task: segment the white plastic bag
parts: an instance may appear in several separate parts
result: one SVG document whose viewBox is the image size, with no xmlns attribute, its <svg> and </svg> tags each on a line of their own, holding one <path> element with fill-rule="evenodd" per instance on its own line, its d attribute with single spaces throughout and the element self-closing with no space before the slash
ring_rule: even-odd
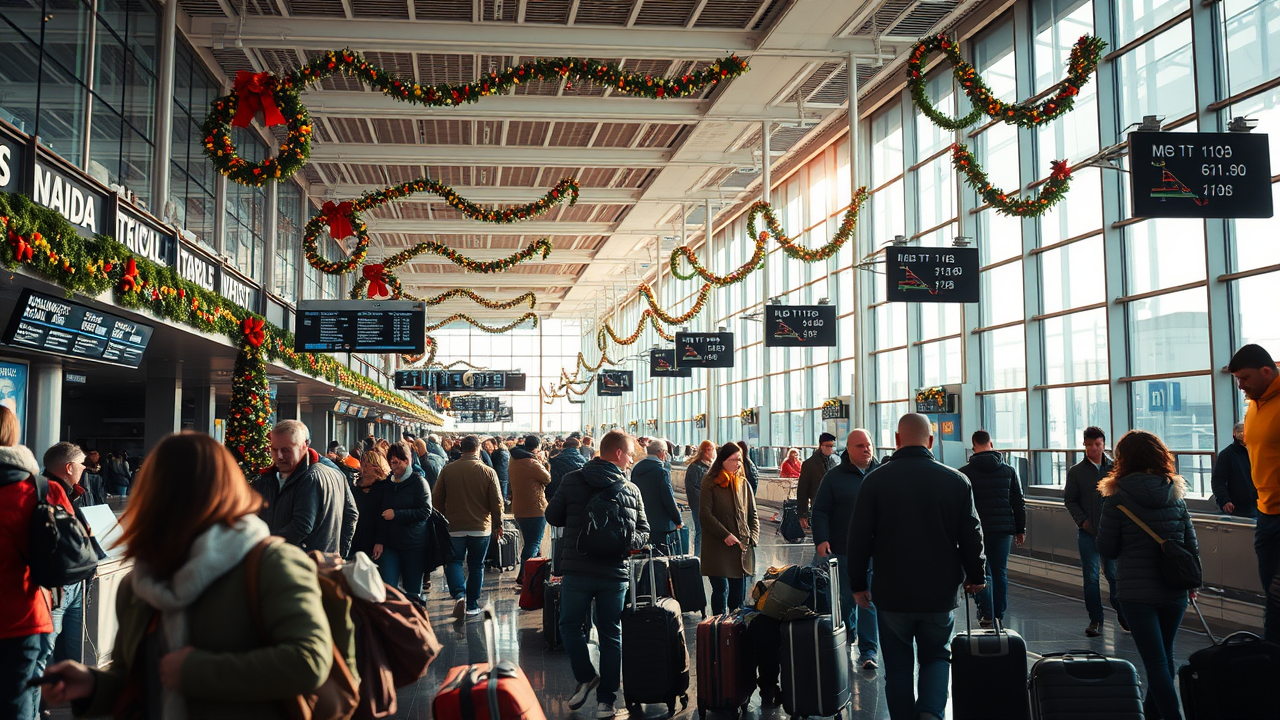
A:
<svg viewBox="0 0 1280 720">
<path fill-rule="evenodd" d="M 358 552 L 342 566 L 341 571 L 353 595 L 364 600 L 377 603 L 386 602 L 386 591 L 385 586 L 376 566 L 370 557 L 363 552 Z"/>
</svg>

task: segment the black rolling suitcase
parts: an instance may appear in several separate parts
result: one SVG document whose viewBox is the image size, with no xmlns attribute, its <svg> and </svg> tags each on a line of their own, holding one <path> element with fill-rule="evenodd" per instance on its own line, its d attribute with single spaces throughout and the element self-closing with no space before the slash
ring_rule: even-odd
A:
<svg viewBox="0 0 1280 720">
<path fill-rule="evenodd" d="M 690 677 L 689 658 L 679 603 L 671 597 L 638 596 L 634 569 L 645 564 L 642 560 L 628 562 L 630 603 L 622 614 L 622 673 L 625 702 L 633 718 L 642 717 L 641 704 L 666 703 L 670 715 L 675 716 L 677 700 L 681 702 L 681 710 L 687 708 Z M 657 586 L 653 563 L 649 563 L 650 587 Z"/>
<path fill-rule="evenodd" d="M 513 570 L 518 567 L 519 547 L 519 533 L 505 527 L 500 542 L 494 542 L 491 537 L 485 561 L 485 568 L 490 569 L 496 569 L 504 571 Z"/>
<path fill-rule="evenodd" d="M 673 595 L 680 605 L 683 613 L 698 612 L 706 619 L 707 597 L 703 578 L 700 568 L 700 560 L 697 556 L 687 555 L 669 558 L 670 575 Z"/>
<path fill-rule="evenodd" d="M 651 556 L 645 557 L 639 555 L 632 558 L 633 562 L 639 562 L 641 566 L 637 573 L 637 596 L 641 598 L 655 596 L 654 587 L 658 597 L 673 597 L 670 573 L 670 562 L 668 558 Z M 656 582 L 656 586 L 650 586 L 652 582 Z"/>
<path fill-rule="evenodd" d="M 1220 643 L 1215 639 L 1197 605 L 1191 602 L 1213 646 L 1193 652 L 1177 674 L 1186 720 L 1270 720 L 1280 714 L 1274 687 L 1280 676 L 1280 645 L 1268 642 L 1250 632 L 1238 632 L 1228 636 Z"/>
<path fill-rule="evenodd" d="M 971 626 L 972 611 L 966 593 L 966 632 L 956 635 L 951 641 L 952 706 L 953 720 L 1027 720 L 1031 717 L 1027 685 L 1027 651 L 1024 639 L 1016 632 L 1002 627 L 1002 623 L 996 618 L 994 630 L 982 629 L 975 632 Z"/>
<path fill-rule="evenodd" d="M 559 627 L 559 621 L 561 604 L 561 578 L 548 578 L 544 588 L 544 603 L 542 611 L 542 624 L 544 639 L 548 650 L 561 649 L 563 644 Z"/>
<path fill-rule="evenodd" d="M 832 614 L 781 623 L 781 684 L 784 710 L 793 718 L 806 717 L 833 717 L 839 715 L 849 703 L 851 694 L 850 667 L 851 662 L 846 630 L 839 602 L 839 578 L 836 558 L 830 558 Z"/>
<path fill-rule="evenodd" d="M 1029 681 L 1033 720 L 1076 720 L 1083 718 L 1102 720 L 1144 720 L 1142 696 L 1136 669 L 1129 661 L 1107 657 L 1092 651 L 1083 650 L 1045 655 L 1033 665 Z"/>
</svg>

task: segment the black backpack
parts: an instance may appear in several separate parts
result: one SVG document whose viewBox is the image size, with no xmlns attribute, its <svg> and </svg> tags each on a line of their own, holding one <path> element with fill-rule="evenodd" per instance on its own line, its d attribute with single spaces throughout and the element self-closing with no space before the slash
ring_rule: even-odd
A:
<svg viewBox="0 0 1280 720">
<path fill-rule="evenodd" d="M 632 549 L 632 540 L 634 533 L 634 523 L 628 520 L 626 508 L 622 505 L 622 496 L 625 492 L 625 482 L 618 482 L 593 495 L 586 505 L 586 514 L 577 544 L 579 553 L 596 557 L 611 559 L 626 558 Z"/>
<path fill-rule="evenodd" d="M 32 478 L 36 486 L 37 502 L 30 522 L 28 563 L 33 581 L 41 587 L 53 588 L 75 583 L 90 578 L 94 575 L 99 557 L 85 524 L 61 505 L 47 503 L 48 481 L 43 475 L 36 475 Z"/>
</svg>

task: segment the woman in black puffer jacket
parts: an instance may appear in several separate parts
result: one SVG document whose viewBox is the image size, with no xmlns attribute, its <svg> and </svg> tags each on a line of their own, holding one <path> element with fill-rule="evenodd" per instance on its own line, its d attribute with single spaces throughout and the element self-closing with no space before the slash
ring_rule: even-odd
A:
<svg viewBox="0 0 1280 720">
<path fill-rule="evenodd" d="M 378 527 L 376 544 L 374 550 L 384 582 L 394 586 L 399 582 L 406 595 L 425 602 L 423 587 L 426 544 L 428 540 L 427 520 L 430 513 L 431 497 L 425 478 L 413 470 L 412 461 L 413 453 L 405 443 L 394 443 L 386 450 L 387 462 L 391 470 L 384 492 L 381 522 Z"/>
<path fill-rule="evenodd" d="M 1097 542 L 1099 553 L 1106 558 L 1118 558 L 1118 597 L 1143 662 L 1149 685 L 1144 703 L 1148 717 L 1177 720 L 1182 717 L 1174 685 L 1174 639 L 1189 601 L 1195 594 L 1166 585 L 1159 568 L 1162 551 L 1158 543 L 1121 510 L 1124 506 L 1162 538 L 1179 544 L 1193 555 L 1198 555 L 1198 547 L 1190 516 L 1183 499 L 1186 491 L 1185 480 L 1176 473 L 1175 459 L 1161 440 L 1152 433 L 1136 430 L 1126 433 L 1115 445 L 1115 464 L 1111 473 L 1098 484 L 1104 501 Z"/>
</svg>

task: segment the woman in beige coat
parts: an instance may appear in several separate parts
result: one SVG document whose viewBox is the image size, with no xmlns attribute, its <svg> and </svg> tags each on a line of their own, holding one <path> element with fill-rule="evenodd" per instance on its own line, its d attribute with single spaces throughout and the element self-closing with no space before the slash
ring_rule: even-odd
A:
<svg viewBox="0 0 1280 720">
<path fill-rule="evenodd" d="M 745 477 L 741 449 L 733 442 L 720 447 L 715 460 L 702 482 L 699 507 L 700 522 L 707 537 L 700 550 L 702 574 L 710 579 L 712 590 L 711 605 L 714 613 L 719 614 L 741 608 L 745 594 L 745 579 L 755 572 L 755 552 L 759 539 L 759 525 L 754 495 Z"/>
</svg>

